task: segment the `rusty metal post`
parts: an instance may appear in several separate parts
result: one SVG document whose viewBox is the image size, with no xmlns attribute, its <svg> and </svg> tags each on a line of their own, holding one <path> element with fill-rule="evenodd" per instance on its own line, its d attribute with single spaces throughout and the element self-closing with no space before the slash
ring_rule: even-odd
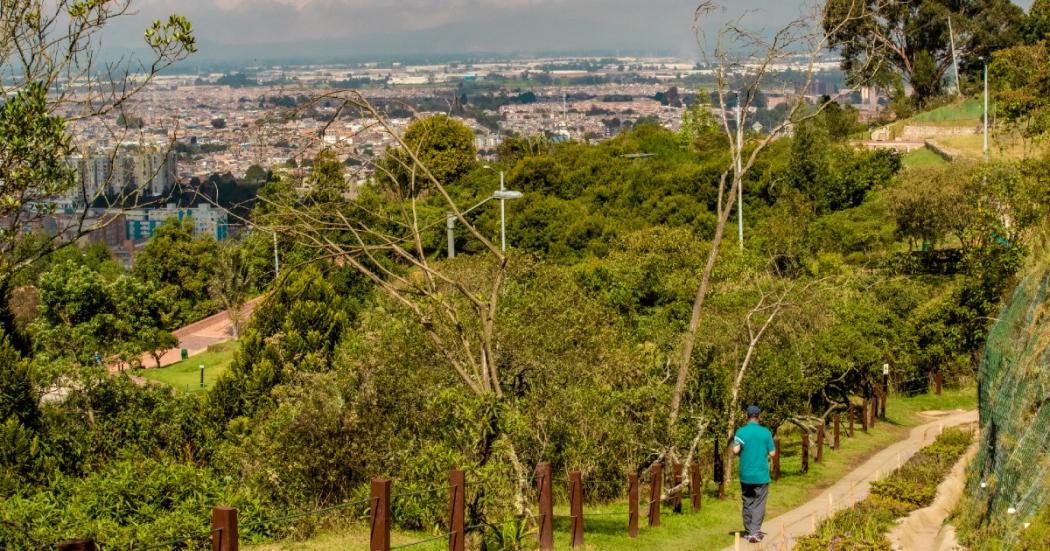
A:
<svg viewBox="0 0 1050 551">
<path fill-rule="evenodd" d="M 702 484 L 700 467 L 698 463 L 694 461 L 690 467 L 690 485 L 692 501 L 692 508 L 693 512 L 700 511 L 702 506 L 702 497 L 701 493 L 702 489 Z"/>
<path fill-rule="evenodd" d="M 449 543 L 448 547 L 449 551 L 465 551 L 465 473 L 461 470 L 449 470 Z"/>
<path fill-rule="evenodd" d="M 629 483 L 629 505 L 628 536 L 635 539 L 638 535 L 639 507 L 638 508 L 640 495 L 638 473 L 631 473 L 628 475 Z"/>
<path fill-rule="evenodd" d="M 683 466 L 679 463 L 674 463 L 673 483 L 673 487 L 677 488 L 673 495 L 673 512 L 678 513 L 682 513 L 682 492 L 680 486 L 683 480 Z"/>
<path fill-rule="evenodd" d="M 571 526 L 570 529 L 570 548 L 582 547 L 584 544 L 584 529 L 582 483 L 582 475 L 580 471 L 571 471 L 569 477 L 569 489 L 570 513 Z"/>
<path fill-rule="evenodd" d="M 651 467 L 650 497 L 649 501 L 648 520 L 649 527 L 655 527 L 659 526 L 660 518 L 661 492 L 662 494 L 663 479 L 662 466 L 659 462 L 655 462 Z"/>
<path fill-rule="evenodd" d="M 211 547 L 212 551 L 238 551 L 239 547 L 239 542 L 237 520 L 237 509 L 230 507 L 214 507 L 212 511 L 212 520 Z"/>
<path fill-rule="evenodd" d="M 801 465 L 801 469 L 803 473 L 807 473 L 809 468 L 809 459 L 810 449 L 809 451 L 810 441 L 808 431 L 804 431 L 802 434 Z"/>
<path fill-rule="evenodd" d="M 772 479 L 775 481 L 779 480 L 781 473 L 781 442 L 779 436 L 774 438 L 775 453 L 771 468 Z"/>
<path fill-rule="evenodd" d="M 841 420 L 841 415 L 835 412 L 834 421 L 833 450 L 834 448 L 837 452 L 840 448 Z"/>
<path fill-rule="evenodd" d="M 540 463 L 537 467 L 536 476 L 539 499 L 539 514 L 538 518 L 539 528 L 538 532 L 539 548 L 544 551 L 553 549 L 554 545 L 553 536 L 553 511 L 552 488 L 552 469 L 550 463 Z"/>
<path fill-rule="evenodd" d="M 825 425 L 823 420 L 817 429 L 817 436 L 815 460 L 816 463 L 821 463 L 823 459 L 824 444 L 825 438 Z"/>
<path fill-rule="evenodd" d="M 943 374 L 938 370 L 935 374 L 935 394 L 938 396 L 942 394 L 943 382 Z"/>
<path fill-rule="evenodd" d="M 58 551 L 96 551 L 97 548 L 93 540 L 69 540 L 58 543 L 57 547 Z"/>
<path fill-rule="evenodd" d="M 370 497 L 371 520 L 370 551 L 390 551 L 390 500 L 391 480 L 375 478 L 371 480 Z"/>
</svg>

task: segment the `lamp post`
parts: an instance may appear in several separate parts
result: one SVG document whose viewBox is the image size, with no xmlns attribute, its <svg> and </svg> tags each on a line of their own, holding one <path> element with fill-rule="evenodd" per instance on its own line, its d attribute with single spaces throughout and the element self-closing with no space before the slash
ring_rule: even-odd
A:
<svg viewBox="0 0 1050 551">
<path fill-rule="evenodd" d="M 455 245 L 454 236 L 455 222 L 458 217 L 462 217 L 471 212 L 479 208 L 492 200 L 499 200 L 501 203 L 501 243 L 504 245 L 501 251 L 505 251 L 505 221 L 504 212 L 502 206 L 504 201 L 521 199 L 524 195 L 518 191 L 502 189 L 503 187 L 501 177 L 501 188 L 477 204 L 464 211 L 458 216 L 453 212 L 448 212 L 446 216 L 446 227 L 448 247 L 448 258 L 455 258 Z"/>
<path fill-rule="evenodd" d="M 505 225 L 505 198 L 501 197 L 499 198 L 500 204 L 501 236 L 501 252 L 506 252 Z M 505 182 L 504 171 L 498 170 L 500 182 L 499 193 L 505 192 Z M 495 171 L 495 169 L 488 165 L 484 165 L 484 169 Z"/>
</svg>

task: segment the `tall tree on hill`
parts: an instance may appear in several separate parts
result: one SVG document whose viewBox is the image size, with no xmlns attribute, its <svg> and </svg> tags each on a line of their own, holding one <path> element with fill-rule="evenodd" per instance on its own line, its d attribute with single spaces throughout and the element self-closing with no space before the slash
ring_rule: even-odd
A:
<svg viewBox="0 0 1050 551">
<path fill-rule="evenodd" d="M 170 312 L 171 329 L 200 319 L 216 312 L 216 306 L 210 291 L 218 252 L 217 243 L 211 236 L 197 237 L 193 235 L 194 222 L 191 218 L 180 220 L 172 218 L 161 225 L 147 244 L 136 256 L 133 274 L 143 280 L 154 283 L 171 297 Z"/>
<path fill-rule="evenodd" d="M 829 0 L 823 10 L 823 25 L 830 39 L 830 46 L 839 50 L 843 57 L 843 68 L 852 84 L 873 78 L 888 86 L 900 77 L 912 87 L 914 104 L 921 106 L 942 93 L 945 77 L 953 63 L 951 35 L 949 29 L 949 18 L 955 35 L 956 52 L 961 74 L 977 76 L 981 66 L 980 56 L 988 57 L 996 50 L 1014 45 L 1021 40 L 1021 25 L 1024 14 L 1020 7 L 1006 0 Z"/>
</svg>

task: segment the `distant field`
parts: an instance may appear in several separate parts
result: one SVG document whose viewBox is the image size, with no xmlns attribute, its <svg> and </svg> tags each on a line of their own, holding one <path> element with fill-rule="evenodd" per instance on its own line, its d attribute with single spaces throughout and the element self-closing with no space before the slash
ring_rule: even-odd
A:
<svg viewBox="0 0 1050 551">
<path fill-rule="evenodd" d="M 196 392 L 210 389 L 218 378 L 229 366 L 238 347 L 236 340 L 211 347 L 208 351 L 192 357 L 187 360 L 159 369 L 147 369 L 137 370 L 134 374 L 138 376 L 167 384 L 179 390 L 187 392 Z M 204 388 L 200 384 L 200 365 L 204 365 Z"/>
<path fill-rule="evenodd" d="M 983 107 L 982 100 L 976 99 L 971 99 L 961 102 L 943 106 L 914 116 L 907 121 L 909 122 L 920 123 L 949 123 L 953 124 L 964 123 L 972 123 L 981 120 L 983 112 Z"/>
<path fill-rule="evenodd" d="M 903 166 L 906 168 L 922 168 L 947 165 L 948 163 L 943 158 L 927 148 L 924 147 L 910 152 L 906 154 L 902 157 Z"/>
</svg>

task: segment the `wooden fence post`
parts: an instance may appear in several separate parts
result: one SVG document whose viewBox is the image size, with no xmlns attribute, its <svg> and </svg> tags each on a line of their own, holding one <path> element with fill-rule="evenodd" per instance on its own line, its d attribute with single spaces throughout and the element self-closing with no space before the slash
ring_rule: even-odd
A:
<svg viewBox="0 0 1050 551">
<path fill-rule="evenodd" d="M 851 401 L 848 407 L 848 419 L 849 423 L 848 432 L 847 436 L 851 438 L 854 436 L 855 410 L 854 404 Z"/>
<path fill-rule="evenodd" d="M 868 416 L 870 409 L 870 401 L 866 396 L 863 401 L 862 407 L 861 422 L 861 427 L 864 432 L 868 432 Z"/>
<path fill-rule="evenodd" d="M 693 512 L 700 511 L 702 506 L 702 484 L 700 467 L 697 462 L 693 462 L 690 467 L 690 485 L 692 501 L 692 508 Z"/>
<path fill-rule="evenodd" d="M 724 497 L 725 483 L 725 469 L 723 463 L 723 458 L 720 452 L 719 445 L 720 447 L 719 438 L 716 437 L 714 441 L 713 458 L 713 475 L 712 480 L 719 485 L 719 498 Z"/>
<path fill-rule="evenodd" d="M 673 485 L 676 489 L 673 496 L 673 511 L 676 513 L 682 513 L 682 495 L 681 486 L 683 479 L 683 466 L 679 463 L 675 463 L 674 466 L 673 481 Z"/>
<path fill-rule="evenodd" d="M 817 436 L 815 460 L 816 463 L 821 463 L 823 459 L 823 452 L 825 437 L 825 425 L 823 421 L 818 425 L 817 432 Z"/>
<path fill-rule="evenodd" d="M 571 471 L 569 479 L 570 519 L 571 519 L 570 538 L 570 548 L 582 547 L 584 544 L 584 526 L 583 507 L 582 484 L 582 476 L 580 471 Z"/>
<path fill-rule="evenodd" d="M 539 548 L 544 551 L 553 549 L 554 545 L 553 538 L 553 514 L 552 483 L 551 479 L 552 471 L 550 463 L 539 463 L 537 467 L 536 477 L 539 500 L 539 528 L 538 532 Z"/>
<path fill-rule="evenodd" d="M 886 408 L 888 399 L 889 389 L 888 384 L 884 384 L 881 393 L 880 408 L 881 406 L 881 416 L 883 420 L 886 420 Z"/>
<path fill-rule="evenodd" d="M 804 431 L 802 435 L 801 466 L 803 473 L 807 473 L 809 468 L 809 455 L 810 451 L 809 449 L 810 441 L 808 431 Z"/>
<path fill-rule="evenodd" d="M 841 415 L 835 412 L 834 421 L 833 450 L 834 448 L 837 452 L 840 448 L 841 419 Z"/>
<path fill-rule="evenodd" d="M 877 388 L 873 392 L 870 415 L 870 421 L 869 426 L 872 428 L 876 427 L 878 414 L 877 416 L 880 398 Z"/>
<path fill-rule="evenodd" d="M 662 485 L 663 480 L 662 467 L 659 462 L 655 462 L 651 467 L 650 497 L 649 502 L 648 519 L 649 527 L 655 527 L 659 526 Z"/>
<path fill-rule="evenodd" d="M 628 475 L 629 483 L 629 505 L 628 536 L 635 539 L 638 535 L 638 521 L 639 512 L 638 508 L 640 495 L 639 488 L 638 473 L 631 473 Z"/>
<path fill-rule="evenodd" d="M 771 470 L 772 478 L 775 481 L 779 480 L 781 473 L 781 442 L 779 436 L 774 438 L 775 453 Z"/>
<path fill-rule="evenodd" d="M 370 497 L 371 520 L 370 551 L 390 551 L 390 500 L 391 480 L 375 478 L 371 480 Z"/>
<path fill-rule="evenodd" d="M 939 370 L 935 374 L 935 394 L 939 396 L 942 394 L 943 380 L 943 375 Z"/>
<path fill-rule="evenodd" d="M 58 551 L 96 551 L 97 548 L 93 540 L 71 540 L 60 542 L 57 546 Z"/>
<path fill-rule="evenodd" d="M 465 545 L 465 473 L 461 470 L 449 470 L 449 543 L 448 547 L 449 551 L 465 551 Z"/>
<path fill-rule="evenodd" d="M 218 506 L 213 508 L 212 515 L 211 547 L 212 551 L 238 551 L 239 547 L 239 542 L 237 520 L 237 509 L 230 507 L 224 507 Z"/>
</svg>

